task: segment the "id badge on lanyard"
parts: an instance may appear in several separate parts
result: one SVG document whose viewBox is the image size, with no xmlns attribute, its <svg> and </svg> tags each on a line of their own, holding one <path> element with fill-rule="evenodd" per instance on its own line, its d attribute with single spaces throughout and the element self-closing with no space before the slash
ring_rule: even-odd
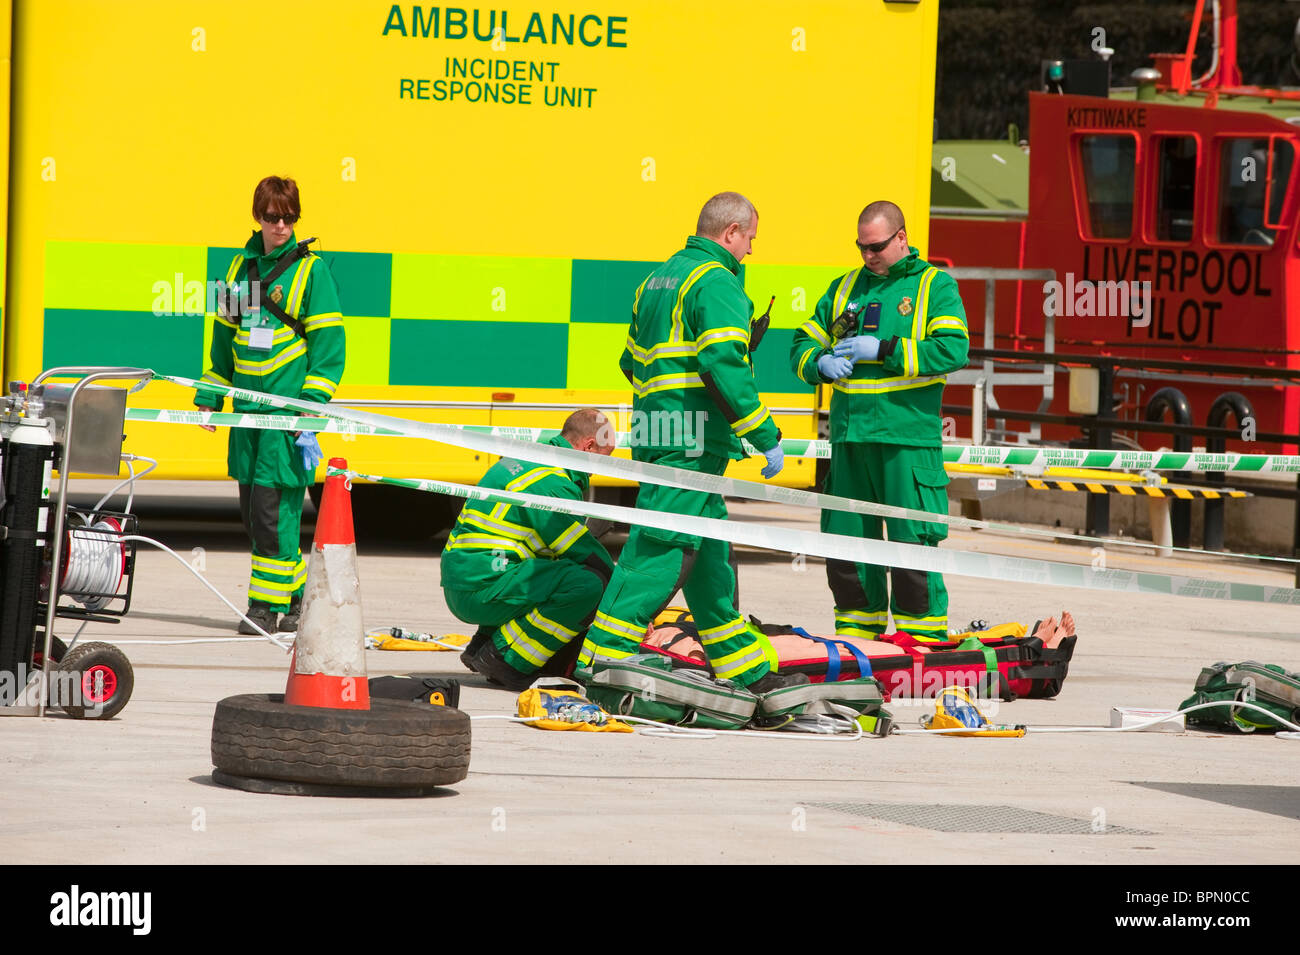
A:
<svg viewBox="0 0 1300 955">
<path fill-rule="evenodd" d="M 257 305 L 251 305 L 244 310 L 241 320 L 241 329 L 247 332 L 249 349 L 268 352 L 273 346 L 274 329 L 271 327 L 270 320 Z"/>
</svg>

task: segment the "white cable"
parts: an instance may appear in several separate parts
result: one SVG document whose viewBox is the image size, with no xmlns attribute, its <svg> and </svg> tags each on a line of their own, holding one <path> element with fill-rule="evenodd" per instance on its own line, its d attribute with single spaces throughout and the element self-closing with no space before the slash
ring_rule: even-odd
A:
<svg viewBox="0 0 1300 955">
<path fill-rule="evenodd" d="M 1207 708 L 1225 706 L 1248 708 L 1265 714 L 1272 720 L 1294 731 L 1300 731 L 1300 726 L 1287 720 L 1256 704 L 1240 701 L 1218 701 L 1199 704 L 1159 717 L 1141 723 L 1118 727 L 1025 727 L 1026 733 L 1121 732 L 1131 732 L 1174 719 L 1182 715 Z M 895 728 L 894 733 L 902 735 L 947 735 L 957 733 L 971 733 L 979 729 L 970 727 L 958 727 L 935 729 L 907 729 Z"/>
<path fill-rule="evenodd" d="M 93 512 L 98 512 L 118 490 L 128 483 L 131 485 L 128 493 L 128 497 L 124 512 L 130 513 L 133 500 L 134 481 L 142 478 L 159 466 L 157 460 L 142 455 L 122 454 L 122 459 L 127 463 L 129 475 L 106 493 L 93 508 Z M 138 460 L 149 462 L 149 466 L 137 474 L 134 471 L 133 462 Z"/>
<path fill-rule="evenodd" d="M 192 638 L 173 640 L 118 640 L 105 637 L 100 639 L 106 642 L 116 645 L 176 645 L 210 643 L 243 642 L 264 642 L 266 638 L 259 636 L 249 637 L 201 638 Z"/>
<path fill-rule="evenodd" d="M 231 602 L 205 578 L 187 561 L 168 547 L 156 540 L 138 535 L 122 535 L 119 540 L 126 541 L 137 541 L 150 544 L 157 547 L 173 557 L 230 608 L 242 619 L 250 624 L 264 638 L 287 652 L 290 648 L 289 644 L 268 633 Z"/>
<path fill-rule="evenodd" d="M 752 739 L 761 738 L 789 740 L 800 737 L 815 740 L 848 742 L 863 738 L 865 735 L 856 721 L 833 715 L 831 719 L 842 719 L 854 728 L 855 735 L 837 734 L 782 733 L 751 730 L 732 730 L 706 729 L 678 726 L 642 718 L 610 714 L 610 719 L 631 724 L 642 724 L 650 728 L 639 731 L 642 736 L 710 739 L 720 735 L 735 736 Z M 472 720 L 493 719 L 524 723 L 529 723 L 551 718 L 546 716 L 526 717 L 495 715 L 470 716 Z"/>
</svg>

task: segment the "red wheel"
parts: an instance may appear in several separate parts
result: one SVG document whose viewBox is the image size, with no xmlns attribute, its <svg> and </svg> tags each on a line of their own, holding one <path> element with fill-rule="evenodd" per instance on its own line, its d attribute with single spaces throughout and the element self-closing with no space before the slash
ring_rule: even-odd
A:
<svg viewBox="0 0 1300 955">
<path fill-rule="evenodd" d="M 115 694 L 118 682 L 116 673 L 110 666 L 99 664 L 83 671 L 81 682 L 83 699 L 88 703 L 101 704 L 109 700 Z"/>
<path fill-rule="evenodd" d="M 129 700 L 133 687 L 133 671 L 129 661 L 122 651 L 113 645 L 104 643 L 91 643 L 74 647 L 58 664 L 58 673 L 64 679 L 52 679 L 50 688 L 51 704 L 61 706 L 73 718 L 109 719 L 122 710 Z"/>
</svg>

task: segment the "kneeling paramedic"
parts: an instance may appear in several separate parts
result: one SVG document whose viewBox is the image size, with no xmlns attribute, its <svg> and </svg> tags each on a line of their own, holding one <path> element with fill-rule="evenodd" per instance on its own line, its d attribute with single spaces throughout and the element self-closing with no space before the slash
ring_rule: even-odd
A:
<svg viewBox="0 0 1300 955">
<path fill-rule="evenodd" d="M 457 618 L 480 627 L 461 659 L 469 668 L 513 691 L 525 690 L 557 654 L 587 628 L 615 566 L 604 546 L 589 533 L 583 521 L 570 515 L 507 504 L 467 500 L 441 557 L 441 581 L 448 607 Z M 583 499 L 590 479 L 586 473 L 504 458 L 489 469 L 478 486 L 577 501 Z M 614 446 L 614 433 L 603 413 L 589 407 L 572 413 L 550 445 L 609 456 Z"/>
</svg>

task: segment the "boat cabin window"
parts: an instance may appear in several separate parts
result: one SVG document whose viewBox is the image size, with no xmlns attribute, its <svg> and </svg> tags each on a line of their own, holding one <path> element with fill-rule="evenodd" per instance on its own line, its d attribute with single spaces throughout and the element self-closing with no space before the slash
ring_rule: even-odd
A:
<svg viewBox="0 0 1300 955">
<path fill-rule="evenodd" d="M 1239 245 L 1271 246 L 1274 242 L 1294 163 L 1294 149 L 1287 140 L 1239 137 L 1226 140 L 1220 145 L 1220 180 L 1217 237 L 1220 243 Z"/>
<path fill-rule="evenodd" d="M 1088 214 L 1086 224 L 1090 239 L 1126 239 L 1131 237 L 1134 200 L 1136 138 L 1128 134 L 1098 134 L 1082 136 L 1079 141 L 1080 156 Z"/>
<path fill-rule="evenodd" d="M 1194 136 L 1169 136 L 1159 138 L 1157 149 L 1159 175 L 1156 202 L 1155 232 L 1157 240 L 1189 243 L 1193 234 L 1195 188 L 1198 146 Z"/>
</svg>

